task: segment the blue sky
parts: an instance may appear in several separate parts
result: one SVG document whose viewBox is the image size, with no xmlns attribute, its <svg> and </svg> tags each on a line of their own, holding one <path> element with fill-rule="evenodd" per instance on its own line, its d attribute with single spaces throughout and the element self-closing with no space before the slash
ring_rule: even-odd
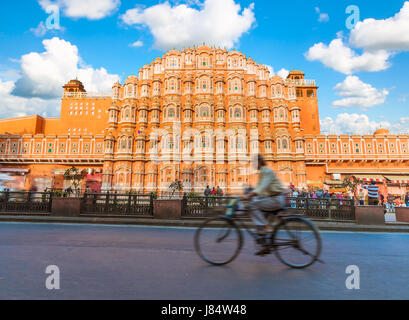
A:
<svg viewBox="0 0 409 320">
<path fill-rule="evenodd" d="M 5 0 L 0 2 L 0 118 L 36 114 L 58 117 L 60 88 L 67 77 L 77 76 L 84 81 L 89 91 L 107 91 L 112 82 L 118 79 L 123 82 L 129 74 L 137 74 L 140 68 L 165 52 L 167 48 L 182 47 L 187 43 L 223 44 L 238 49 L 258 62 L 272 67 L 275 72 L 295 69 L 304 71 L 308 79 L 316 79 L 319 86 L 319 102 L 322 130 L 326 133 L 368 133 L 381 126 L 386 127 L 397 133 L 408 132 L 409 124 L 409 82 L 406 77 L 409 66 L 409 2 L 391 0 L 386 3 L 379 1 L 307 1 L 295 0 L 291 2 L 276 1 L 202 0 L 179 1 L 77 0 L 32 0 L 18 1 Z M 48 16 L 47 7 L 58 4 L 61 30 L 46 30 L 45 25 Z M 351 3 L 359 7 L 361 22 L 351 32 L 346 26 L 346 9 Z M 173 35 L 167 36 L 160 32 L 165 26 Z M 216 30 L 215 25 L 223 25 L 224 33 Z M 191 30 L 185 35 L 184 28 Z M 137 41 L 137 46 L 130 46 Z"/>
</svg>

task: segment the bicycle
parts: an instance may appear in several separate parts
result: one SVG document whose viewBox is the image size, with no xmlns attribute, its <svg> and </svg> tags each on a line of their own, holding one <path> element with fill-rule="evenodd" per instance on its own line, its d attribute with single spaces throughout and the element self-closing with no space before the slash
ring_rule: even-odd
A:
<svg viewBox="0 0 409 320">
<path fill-rule="evenodd" d="M 316 226 L 310 221 L 298 215 L 288 213 L 288 208 L 283 208 L 273 212 L 268 212 L 269 224 L 271 225 L 271 217 L 275 218 L 278 222 L 275 226 L 272 233 L 268 233 L 262 236 L 255 232 L 248 226 L 240 221 L 239 216 L 249 217 L 248 209 L 243 205 L 240 209 L 241 204 L 240 200 L 236 198 L 227 208 L 227 214 L 210 218 L 203 223 L 197 230 L 195 234 L 194 243 L 196 251 L 203 261 L 216 266 L 226 265 L 234 261 L 239 255 L 244 245 L 243 228 L 247 231 L 257 244 L 263 245 L 269 248 L 277 257 L 280 261 L 291 268 L 300 269 L 309 267 L 317 261 L 323 263 L 319 258 L 322 250 L 322 243 L 320 234 Z M 207 245 L 219 245 L 224 244 L 224 250 L 211 248 L 208 250 Z M 223 258 L 217 258 L 218 255 L 227 255 Z M 227 245 L 232 247 L 226 250 Z M 210 241 L 205 237 L 210 236 Z M 216 258 L 209 256 L 214 254 Z M 300 260 L 305 257 L 304 261 Z"/>
</svg>

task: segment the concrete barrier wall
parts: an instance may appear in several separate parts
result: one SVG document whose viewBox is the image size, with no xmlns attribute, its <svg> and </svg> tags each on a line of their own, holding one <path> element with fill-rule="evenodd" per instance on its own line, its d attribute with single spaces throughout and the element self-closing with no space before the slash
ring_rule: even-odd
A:
<svg viewBox="0 0 409 320">
<path fill-rule="evenodd" d="M 398 222 L 402 222 L 409 223 L 409 208 L 407 207 L 397 207 L 395 208 L 396 220 Z"/>
<path fill-rule="evenodd" d="M 52 215 L 62 217 L 79 217 L 81 213 L 81 199 L 79 198 L 53 198 L 52 203 Z"/>
<path fill-rule="evenodd" d="M 182 214 L 182 200 L 154 200 L 153 207 L 153 214 L 154 218 L 159 219 L 180 219 Z"/>
<path fill-rule="evenodd" d="M 355 208 L 356 223 L 362 225 L 385 225 L 385 223 L 384 208 L 380 206 L 359 206 Z"/>
</svg>

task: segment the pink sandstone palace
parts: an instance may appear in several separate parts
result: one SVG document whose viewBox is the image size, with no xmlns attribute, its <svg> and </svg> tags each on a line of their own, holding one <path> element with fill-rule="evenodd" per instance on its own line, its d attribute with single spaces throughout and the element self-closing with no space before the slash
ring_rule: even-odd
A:
<svg viewBox="0 0 409 320">
<path fill-rule="evenodd" d="M 316 84 L 314 80 L 306 80 L 302 71 L 292 71 L 285 80 L 277 76 L 270 77 L 268 69 L 239 52 L 201 46 L 197 48 L 168 52 L 140 70 L 139 75 L 128 77 L 124 84 L 114 83 L 111 95 L 99 96 L 87 92 L 80 80 L 72 80 L 64 86 L 60 118 L 44 118 L 36 116 L 0 120 L 0 172 L 15 177 L 21 188 L 29 189 L 35 186 L 39 192 L 47 188 L 67 188 L 71 182 L 64 175 L 65 170 L 74 166 L 87 172 L 83 182 L 83 188 L 88 187 L 94 191 L 131 191 L 147 193 L 167 191 L 170 184 L 176 180 L 183 182 L 185 192 L 202 192 L 206 186 L 220 186 L 227 193 L 240 193 L 244 187 L 255 183 L 256 176 L 251 164 L 254 154 L 263 153 L 269 165 L 286 185 L 291 183 L 300 188 L 310 186 L 336 188 L 346 176 L 354 175 L 360 180 L 376 180 L 394 193 L 403 193 L 409 180 L 409 135 L 392 135 L 383 128 L 370 135 L 329 135 L 321 135 Z"/>
</svg>

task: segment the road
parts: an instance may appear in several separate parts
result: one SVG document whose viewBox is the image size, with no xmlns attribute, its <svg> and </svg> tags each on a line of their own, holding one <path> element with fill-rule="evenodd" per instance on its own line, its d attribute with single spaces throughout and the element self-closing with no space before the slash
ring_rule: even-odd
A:
<svg viewBox="0 0 409 320">
<path fill-rule="evenodd" d="M 409 299 L 409 234 L 379 234 L 326 232 L 322 234 L 324 246 L 322 257 L 326 264 L 316 264 L 306 270 L 291 270 L 280 263 L 274 255 L 263 258 L 254 256 L 254 246 L 248 237 L 244 249 L 239 258 L 227 267 L 214 267 L 206 265 L 197 257 L 192 244 L 194 230 L 178 228 L 82 225 L 34 224 L 0 223 L 0 299 L 221 299 Z M 344 272 L 348 265 L 357 265 L 360 270 L 360 290 L 348 290 L 344 284 L 348 275 Z M 60 270 L 60 290 L 47 290 L 45 284 L 47 276 L 45 270 L 48 265 L 57 265 Z"/>
</svg>

